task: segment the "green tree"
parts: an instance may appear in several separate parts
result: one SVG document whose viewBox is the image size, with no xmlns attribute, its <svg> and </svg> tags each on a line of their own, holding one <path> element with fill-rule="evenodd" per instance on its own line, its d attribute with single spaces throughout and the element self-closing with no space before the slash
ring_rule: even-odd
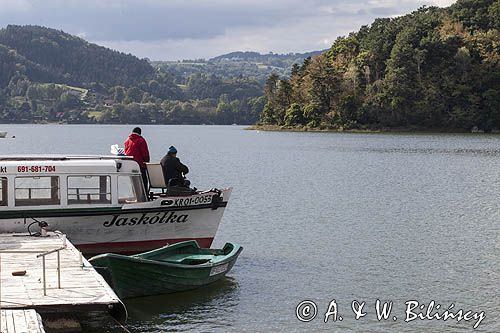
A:
<svg viewBox="0 0 500 333">
<path fill-rule="evenodd" d="M 263 110 L 260 117 L 260 122 L 263 124 L 275 124 L 274 115 L 274 110 L 271 104 L 269 101 L 265 103 Z"/>
<path fill-rule="evenodd" d="M 302 109 L 300 105 L 296 103 L 294 103 L 287 109 L 285 117 L 285 125 L 288 126 L 293 126 L 297 125 L 305 123 L 304 122 L 304 118 Z"/>
<path fill-rule="evenodd" d="M 127 89 L 125 97 L 125 103 L 129 104 L 130 103 L 140 103 L 142 99 L 143 93 L 139 88 L 134 86 Z M 135 107 L 132 107 L 132 109 L 135 109 Z"/>
<path fill-rule="evenodd" d="M 80 107 L 81 103 L 78 97 L 76 97 L 73 93 L 67 92 L 64 93 L 60 95 L 60 101 L 62 108 L 67 109 L 76 109 Z"/>
<path fill-rule="evenodd" d="M 113 99 L 115 103 L 122 103 L 124 102 L 126 97 L 126 93 L 124 88 L 120 86 L 115 86 L 117 87 L 114 87 Z"/>
<path fill-rule="evenodd" d="M 316 105 L 312 104 L 309 104 L 304 107 L 303 112 L 304 122 L 306 122 L 309 127 L 317 127 L 320 125 L 322 114 L 320 110 Z"/>
</svg>

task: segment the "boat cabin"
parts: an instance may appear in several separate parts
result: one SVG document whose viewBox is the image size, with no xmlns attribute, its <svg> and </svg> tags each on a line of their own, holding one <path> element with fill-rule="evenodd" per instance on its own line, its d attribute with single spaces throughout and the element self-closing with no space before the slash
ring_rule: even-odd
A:
<svg viewBox="0 0 500 333">
<path fill-rule="evenodd" d="M 67 156 L 53 155 L 51 156 L 0 156 L 0 210 L 37 209 L 52 209 L 56 206 L 66 208 L 89 206 L 96 207 L 121 206 L 125 204 L 143 202 L 147 201 L 139 166 L 131 157 L 123 156 Z"/>
</svg>

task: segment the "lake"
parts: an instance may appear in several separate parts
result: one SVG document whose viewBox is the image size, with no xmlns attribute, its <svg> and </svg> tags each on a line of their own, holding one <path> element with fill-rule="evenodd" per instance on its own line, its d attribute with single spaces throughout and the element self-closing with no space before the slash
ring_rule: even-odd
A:
<svg viewBox="0 0 500 333">
<path fill-rule="evenodd" d="M 207 288 L 179 294 L 131 300 L 126 303 L 130 317 L 126 327 L 133 332 L 202 331 L 267 332 L 276 331 L 381 332 L 472 332 L 480 312 L 485 315 L 475 332 L 500 332 L 500 135 L 300 133 L 246 131 L 240 126 L 142 126 L 144 136 L 148 141 L 153 160 L 160 160 L 171 144 L 177 147 L 181 161 L 190 166 L 190 182 L 198 188 L 233 186 L 234 190 L 214 244 L 221 247 L 227 240 L 241 244 L 244 250 L 228 278 Z M 133 126 L 75 125 L 1 125 L 1 129 L 9 132 L 7 139 L 0 139 L 0 154 L 33 153 L 108 154 L 110 145 L 123 142 Z M 416 319 L 406 322 L 408 301 L 417 301 L 422 317 L 432 300 L 436 304 L 432 313 L 450 311 L 469 311 L 468 321 Z M 296 318 L 297 307 L 304 299 L 316 303 L 317 316 L 308 323 Z M 377 320 L 375 305 L 377 301 L 392 302 L 392 311 L 388 319 Z M 314 317 L 314 306 L 305 302 L 298 310 L 303 320 Z M 365 304 L 361 310 L 367 314 L 357 320 L 351 307 L 353 300 Z M 324 322 L 329 305 L 337 309 L 336 322 L 333 314 Z M 110 327 L 109 332 L 121 332 Z"/>
</svg>

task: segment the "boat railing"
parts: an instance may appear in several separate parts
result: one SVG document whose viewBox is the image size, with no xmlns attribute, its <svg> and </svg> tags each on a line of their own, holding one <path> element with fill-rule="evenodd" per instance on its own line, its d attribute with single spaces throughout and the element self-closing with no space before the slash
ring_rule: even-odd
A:
<svg viewBox="0 0 500 333">
<path fill-rule="evenodd" d="M 33 195 L 38 193 L 37 192 L 50 191 L 58 190 L 60 188 L 56 186 L 51 186 L 53 187 L 38 187 L 34 188 L 30 187 L 16 187 L 16 190 L 19 191 L 27 191 L 27 198 L 21 198 L 30 200 L 35 199 L 38 197 Z"/>
<path fill-rule="evenodd" d="M 88 187 L 84 188 L 74 187 L 68 187 L 68 202 L 72 204 L 85 203 L 110 203 L 111 190 L 102 192 L 100 188 Z"/>
<path fill-rule="evenodd" d="M 22 161 L 51 160 L 55 161 L 78 160 L 133 160 L 132 156 L 105 155 L 52 155 L 43 154 L 39 155 L 0 155 L 0 161 Z"/>
</svg>

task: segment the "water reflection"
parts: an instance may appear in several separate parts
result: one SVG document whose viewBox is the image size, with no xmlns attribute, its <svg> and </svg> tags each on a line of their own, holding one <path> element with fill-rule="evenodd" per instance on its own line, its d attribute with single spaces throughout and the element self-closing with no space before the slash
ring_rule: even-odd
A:
<svg viewBox="0 0 500 333">
<path fill-rule="evenodd" d="M 158 296 L 130 299 L 125 303 L 129 313 L 129 319 L 127 327 L 132 331 L 143 332 L 180 331 L 184 331 L 192 329 L 201 330 L 211 330 L 223 327 L 227 327 L 231 326 L 231 322 L 225 319 L 232 312 L 239 302 L 239 287 L 237 281 L 232 278 L 228 277 L 205 287 L 186 292 Z"/>
<path fill-rule="evenodd" d="M 426 155 L 430 154 L 451 155 L 474 156 L 492 156 L 496 157 L 500 156 L 500 149 L 457 149 L 435 148 L 427 148 L 429 147 L 421 148 L 397 147 L 365 147 L 343 146 L 330 146 L 319 148 L 323 150 L 341 152 L 362 152 L 375 153 L 398 154 L 411 154 Z"/>
</svg>

